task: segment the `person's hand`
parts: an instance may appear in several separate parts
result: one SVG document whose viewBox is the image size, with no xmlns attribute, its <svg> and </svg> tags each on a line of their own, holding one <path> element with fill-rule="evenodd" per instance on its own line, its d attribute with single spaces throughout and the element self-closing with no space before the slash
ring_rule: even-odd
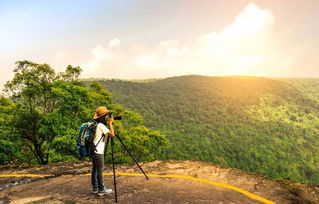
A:
<svg viewBox="0 0 319 204">
<path fill-rule="evenodd" d="M 110 124 L 113 123 L 114 119 L 115 118 L 111 117 L 107 119 L 109 120 L 108 121 Z"/>
<path fill-rule="evenodd" d="M 110 137 L 110 138 L 114 137 L 114 135 L 108 134 L 107 138 L 108 137 Z"/>
</svg>

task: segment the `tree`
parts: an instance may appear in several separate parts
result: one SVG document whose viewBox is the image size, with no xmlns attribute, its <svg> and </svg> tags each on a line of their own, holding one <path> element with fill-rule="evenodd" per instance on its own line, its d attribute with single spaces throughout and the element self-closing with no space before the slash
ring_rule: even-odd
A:
<svg viewBox="0 0 319 204">
<path fill-rule="evenodd" d="M 17 159 L 21 159 L 21 144 L 19 138 L 15 137 L 15 131 L 10 125 L 13 121 L 14 110 L 16 109 L 15 104 L 10 100 L 4 97 L 5 96 L 0 96 L 0 163 L 2 164 L 6 164 L 15 162 Z"/>
<path fill-rule="evenodd" d="M 78 80 L 82 68 L 76 67 L 68 66 L 65 72 L 56 74 L 54 70 L 47 64 L 38 64 L 28 61 L 18 61 L 13 79 L 5 84 L 5 91 L 14 104 L 12 114 L 12 123 L 9 123 L 16 132 L 16 136 L 21 142 L 23 147 L 27 147 L 38 163 L 43 165 L 52 162 L 71 160 L 76 159 L 75 146 L 75 141 L 81 124 L 91 119 L 96 107 L 104 105 L 111 109 L 117 114 L 125 115 L 127 120 L 122 123 L 118 121 L 114 124 L 119 132 L 124 132 L 129 136 L 130 130 L 125 131 L 123 125 L 130 128 L 141 126 L 142 118 L 137 114 L 126 110 L 118 104 L 112 104 L 112 94 L 108 91 L 102 88 L 98 83 L 94 83 L 88 88 Z M 167 143 L 167 139 L 158 132 L 155 136 L 148 138 L 150 144 L 155 144 L 156 149 L 157 148 Z M 148 153 L 150 153 L 142 148 L 138 148 L 134 151 Z M 154 133 L 145 128 L 147 134 L 154 135 Z M 144 131 L 140 138 L 133 142 L 143 139 L 142 135 L 146 135 Z M 154 145 L 148 147 L 153 148 Z"/>
<path fill-rule="evenodd" d="M 55 72 L 48 64 L 38 64 L 28 61 L 18 61 L 16 69 L 14 71 L 14 78 L 5 85 L 5 91 L 16 104 L 17 104 L 13 121 L 13 125 L 22 139 L 25 146 L 27 146 L 34 155 L 39 164 L 47 164 L 49 161 L 49 153 L 52 148 L 53 142 L 58 135 L 58 130 L 60 129 L 55 128 L 63 123 L 57 115 L 63 110 L 65 114 L 76 115 L 80 104 L 75 101 L 71 104 L 67 103 L 66 98 L 76 92 L 84 94 L 85 91 L 76 85 L 79 69 L 68 66 L 67 71 L 58 75 Z M 69 86 L 61 80 L 61 78 L 70 82 Z M 70 89 L 62 91 L 61 87 Z"/>
</svg>

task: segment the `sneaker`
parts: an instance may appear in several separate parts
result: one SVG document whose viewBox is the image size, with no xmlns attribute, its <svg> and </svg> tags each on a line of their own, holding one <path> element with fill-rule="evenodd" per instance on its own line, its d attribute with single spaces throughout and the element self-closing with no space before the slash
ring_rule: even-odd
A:
<svg viewBox="0 0 319 204">
<path fill-rule="evenodd" d="M 103 191 L 99 191 L 97 195 L 100 196 L 106 195 L 107 194 L 111 194 L 112 193 L 112 189 L 105 188 Z"/>
<path fill-rule="evenodd" d="M 97 194 L 99 192 L 98 189 L 92 189 L 92 193 L 91 191 L 92 194 Z"/>
</svg>

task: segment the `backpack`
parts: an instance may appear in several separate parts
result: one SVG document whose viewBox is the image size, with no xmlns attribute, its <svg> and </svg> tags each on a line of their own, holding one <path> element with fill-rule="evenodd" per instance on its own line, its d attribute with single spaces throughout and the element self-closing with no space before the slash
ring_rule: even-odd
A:
<svg viewBox="0 0 319 204">
<path fill-rule="evenodd" d="M 95 138 L 95 134 L 96 128 L 98 123 L 94 122 L 88 122 L 82 124 L 80 130 L 77 140 L 76 147 L 76 151 L 80 156 L 81 158 L 91 156 L 96 150 L 96 146 L 99 144 L 95 145 L 94 144 L 93 142 Z M 100 141 L 102 139 L 101 137 Z M 99 140 L 98 144 L 100 142 Z"/>
</svg>

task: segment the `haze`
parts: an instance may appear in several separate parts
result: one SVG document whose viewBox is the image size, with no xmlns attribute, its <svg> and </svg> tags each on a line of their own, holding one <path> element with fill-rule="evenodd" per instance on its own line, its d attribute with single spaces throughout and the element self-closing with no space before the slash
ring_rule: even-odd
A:
<svg viewBox="0 0 319 204">
<path fill-rule="evenodd" d="M 318 17 L 319 0 L 279 0 L 257 0 L 253 1 L 239 0 L 173 0 L 149 1 L 145 0 L 131 1 L 127 0 L 115 1 L 78 1 L 74 0 L 66 1 L 58 0 L 56 1 L 0 1 L 0 63 L 1 72 L 0 79 L 0 87 L 12 78 L 16 60 L 29 60 L 39 63 L 48 63 L 57 71 L 62 71 L 67 65 L 80 66 L 83 70 L 81 77 L 113 78 L 132 79 L 155 78 L 182 75 L 195 74 L 211 76 L 232 75 L 246 75 L 276 77 L 319 77 L 319 34 Z"/>
</svg>

